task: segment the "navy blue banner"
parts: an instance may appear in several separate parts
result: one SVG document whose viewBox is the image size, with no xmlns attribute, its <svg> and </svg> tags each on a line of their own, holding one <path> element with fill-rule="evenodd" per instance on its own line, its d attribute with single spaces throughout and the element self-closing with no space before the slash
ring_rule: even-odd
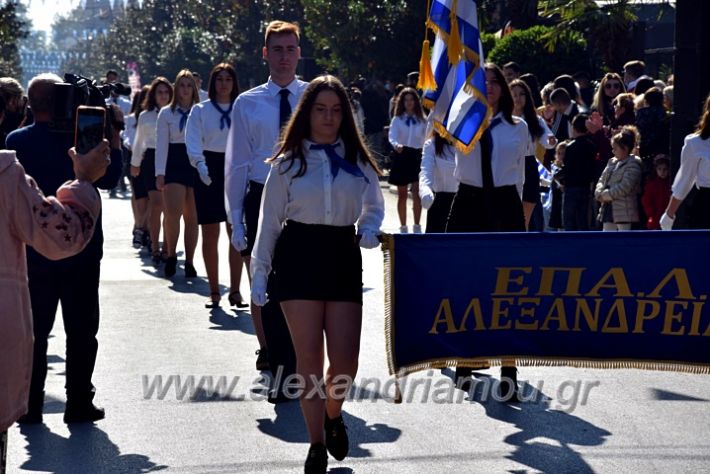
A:
<svg viewBox="0 0 710 474">
<path fill-rule="evenodd" d="M 704 231 L 647 232 L 531 233 L 501 234 L 409 234 L 388 236 L 385 245 L 387 317 L 386 326 L 390 372 L 402 374 L 433 367 L 499 365 L 503 359 L 515 360 L 518 365 L 566 365 L 588 367 L 628 367 L 710 373 L 710 308 L 707 298 L 710 293 L 710 232 Z"/>
</svg>

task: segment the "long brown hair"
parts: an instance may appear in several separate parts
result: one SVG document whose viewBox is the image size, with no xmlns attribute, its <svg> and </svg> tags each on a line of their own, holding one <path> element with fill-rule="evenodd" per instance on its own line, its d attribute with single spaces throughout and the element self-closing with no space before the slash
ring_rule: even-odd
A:
<svg viewBox="0 0 710 474">
<path fill-rule="evenodd" d="M 359 132 L 353 116 L 352 108 L 343 84 L 335 77 L 331 75 L 322 75 L 311 81 L 302 96 L 293 114 L 284 129 L 278 151 L 268 162 L 271 162 L 284 153 L 286 161 L 290 161 L 287 171 L 293 166 L 295 160 L 299 160 L 299 169 L 296 177 L 304 176 L 307 167 L 304 152 L 302 148 L 303 140 L 311 138 L 310 117 L 317 97 L 320 92 L 327 90 L 334 91 L 339 98 L 342 112 L 342 120 L 338 134 L 345 147 L 345 159 L 354 165 L 359 158 L 364 163 L 371 165 L 379 176 L 380 172 L 372 157 Z"/>
<path fill-rule="evenodd" d="M 494 63 L 486 63 L 483 68 L 487 71 L 491 71 L 494 75 L 501 88 L 501 95 L 498 104 L 498 110 L 503 116 L 505 120 L 511 124 L 515 124 L 512 113 L 514 106 L 512 94 L 503 74 L 501 69 Z"/>
<path fill-rule="evenodd" d="M 168 87 L 170 94 L 170 100 L 172 100 L 173 94 L 173 89 L 172 85 L 169 80 L 164 77 L 161 76 L 157 77 L 151 82 L 149 90 L 142 104 L 142 111 L 150 111 L 158 108 L 156 97 L 157 90 L 158 86 L 162 84 Z"/>
<path fill-rule="evenodd" d="M 511 91 L 511 98 L 512 96 L 512 91 L 513 87 L 518 87 L 523 91 L 525 98 L 525 104 L 523 108 L 523 118 L 527 124 L 529 133 L 533 139 L 537 139 L 541 137 L 544 131 L 543 127 L 539 123 L 537 112 L 533 103 L 532 94 L 528 85 L 523 81 L 519 79 L 515 79 L 508 84 Z"/>
<path fill-rule="evenodd" d="M 710 94 L 706 97 L 703 114 L 701 119 L 697 126 L 696 132 L 698 133 L 703 140 L 710 138 Z"/>
<path fill-rule="evenodd" d="M 405 107 L 404 103 L 407 95 L 412 95 L 414 99 L 415 103 L 414 110 L 414 116 L 419 120 L 425 120 L 425 118 L 418 93 L 414 88 L 409 87 L 405 87 L 398 95 L 396 100 L 394 116 L 402 116 L 405 112 Z"/>
<path fill-rule="evenodd" d="M 190 107 L 200 102 L 199 98 L 199 94 L 197 89 L 197 85 L 193 75 L 189 69 L 183 69 L 177 74 L 174 85 L 175 90 L 170 104 L 171 110 L 174 112 L 178 105 L 178 96 L 177 91 L 179 84 L 182 79 L 187 79 L 190 83 L 192 87 L 192 96 L 191 100 Z"/>
<path fill-rule="evenodd" d="M 217 76 L 220 72 L 225 71 L 233 78 L 233 87 L 230 96 L 230 103 L 233 103 L 236 98 L 239 94 L 239 88 L 237 74 L 235 69 L 230 63 L 220 63 L 213 68 L 210 74 L 209 80 L 208 95 L 210 100 L 216 100 L 216 82 Z"/>
</svg>

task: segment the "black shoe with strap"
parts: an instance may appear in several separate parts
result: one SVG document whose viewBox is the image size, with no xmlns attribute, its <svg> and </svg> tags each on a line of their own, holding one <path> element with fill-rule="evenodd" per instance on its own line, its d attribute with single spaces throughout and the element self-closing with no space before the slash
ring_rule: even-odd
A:
<svg viewBox="0 0 710 474">
<path fill-rule="evenodd" d="M 268 355 L 268 349 L 262 348 L 256 351 L 257 358 L 256 361 L 256 371 L 265 371 L 270 370 L 269 360 Z"/>
<path fill-rule="evenodd" d="M 186 261 L 184 266 L 185 278 L 193 278 L 197 277 L 197 273 L 195 268 L 192 262 L 188 262 Z"/>
<path fill-rule="evenodd" d="M 325 474 L 327 470 L 328 458 L 326 448 L 323 444 L 319 443 L 310 446 L 304 466 L 304 474 Z"/>
<path fill-rule="evenodd" d="M 342 415 L 330 420 L 326 412 L 324 426 L 325 430 L 326 446 L 328 451 L 336 460 L 341 461 L 346 457 L 349 451 L 349 441 Z"/>
<path fill-rule="evenodd" d="M 177 256 L 172 257 L 168 257 L 165 261 L 165 265 L 164 272 L 166 278 L 171 278 L 176 274 L 177 264 Z"/>
</svg>

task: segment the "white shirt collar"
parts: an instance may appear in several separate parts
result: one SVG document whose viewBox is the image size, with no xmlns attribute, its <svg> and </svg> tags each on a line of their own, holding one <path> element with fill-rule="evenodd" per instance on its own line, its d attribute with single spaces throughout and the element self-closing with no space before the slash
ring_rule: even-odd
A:
<svg viewBox="0 0 710 474">
<path fill-rule="evenodd" d="M 267 82 L 267 88 L 269 92 L 273 97 L 279 94 L 280 90 L 284 89 L 288 89 L 290 93 L 296 96 L 298 92 L 298 79 L 295 77 L 286 87 L 282 87 L 272 81 L 270 76 Z"/>
</svg>

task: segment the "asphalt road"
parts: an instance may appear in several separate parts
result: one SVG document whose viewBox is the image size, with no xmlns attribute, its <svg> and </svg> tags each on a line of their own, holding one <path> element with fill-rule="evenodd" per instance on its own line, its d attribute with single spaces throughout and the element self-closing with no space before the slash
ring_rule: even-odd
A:
<svg viewBox="0 0 710 474">
<path fill-rule="evenodd" d="M 64 334 L 59 317 L 51 338 L 44 425 L 10 428 L 8 472 L 109 473 L 169 472 L 201 473 L 301 472 L 308 444 L 298 403 L 271 405 L 260 399 L 263 382 L 254 367 L 257 344 L 249 313 L 224 307 L 212 311 L 202 308 L 208 292 L 199 250 L 195 263 L 201 278 L 187 283 L 180 268 L 173 280 L 165 280 L 130 244 L 132 223 L 128 199 L 104 199 L 105 256 L 102 265 L 100 346 L 94 380 L 98 403 L 106 408 L 107 418 L 93 425 L 66 426 L 62 421 L 64 406 Z M 495 401 L 487 384 L 498 376 L 498 370 L 480 371 L 472 398 L 454 390 L 450 398 L 434 389 L 446 385 L 453 372 L 426 371 L 409 377 L 404 391 L 405 403 L 395 405 L 385 357 L 382 256 L 379 250 L 364 251 L 364 320 L 359 372 L 353 401 L 346 404 L 344 417 L 351 437 L 351 455 L 342 462 L 330 460 L 330 473 L 461 473 L 710 472 L 710 376 L 631 370 L 588 370 L 565 368 L 522 368 L 520 375 L 528 401 L 515 406 Z M 398 229 L 394 194 L 387 193 L 386 231 Z M 227 268 L 223 258 L 221 276 L 227 283 Z M 243 295 L 249 295 L 245 276 L 242 285 Z M 207 386 L 210 381 L 224 384 L 218 389 Z M 227 250 L 226 236 L 220 244 Z"/>
</svg>

